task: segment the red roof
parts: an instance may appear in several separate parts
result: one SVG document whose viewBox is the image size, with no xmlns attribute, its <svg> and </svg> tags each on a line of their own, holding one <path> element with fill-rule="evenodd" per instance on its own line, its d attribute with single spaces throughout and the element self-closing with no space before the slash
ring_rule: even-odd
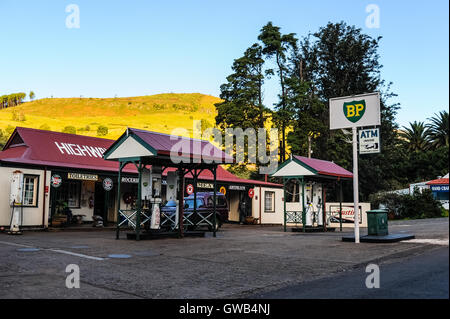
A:
<svg viewBox="0 0 450 319">
<path fill-rule="evenodd" d="M 203 140 L 160 133 L 132 128 L 129 128 L 125 134 L 134 134 L 154 149 L 156 150 L 158 155 L 171 155 L 171 152 L 176 145 L 178 150 L 182 144 L 182 150 L 189 150 L 190 154 L 190 158 L 199 158 L 213 160 L 222 163 L 233 163 L 233 158 L 207 141 Z"/>
<path fill-rule="evenodd" d="M 345 169 L 338 165 L 333 162 L 318 159 L 299 156 L 294 155 L 295 158 L 313 169 L 317 171 L 318 174 L 323 175 L 335 176 L 339 177 L 348 178 L 353 178 L 353 174 Z"/>
<path fill-rule="evenodd" d="M 0 152 L 0 162 L 17 163 L 42 166 L 75 168 L 80 169 L 104 171 L 117 172 L 119 167 L 119 162 L 104 160 L 102 156 L 104 151 L 110 147 L 115 141 L 107 139 L 63 133 L 19 127 L 17 127 L 6 144 L 3 151 Z M 218 165 L 217 176 L 218 182 L 227 182 L 269 186 L 282 187 L 282 185 L 254 180 L 241 179 Z M 211 172 L 205 170 L 200 174 L 199 179 L 206 180 L 214 180 Z M 129 163 L 124 170 L 125 173 L 137 173 L 135 166 Z M 164 172 L 175 169 L 176 168 L 170 168 Z M 187 175 L 188 178 L 192 176 Z"/>
<path fill-rule="evenodd" d="M 449 184 L 449 178 L 439 178 L 441 179 L 437 179 L 427 182 L 426 185 L 445 185 Z"/>
</svg>

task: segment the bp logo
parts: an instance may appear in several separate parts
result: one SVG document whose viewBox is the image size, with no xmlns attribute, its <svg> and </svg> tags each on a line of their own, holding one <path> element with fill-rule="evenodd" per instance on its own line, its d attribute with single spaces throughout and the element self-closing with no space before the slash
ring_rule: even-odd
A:
<svg viewBox="0 0 450 319">
<path fill-rule="evenodd" d="M 343 105 L 343 111 L 346 118 L 353 123 L 355 123 L 360 120 L 363 116 L 365 112 L 366 108 L 365 100 L 361 100 L 359 101 L 345 102 Z"/>
</svg>

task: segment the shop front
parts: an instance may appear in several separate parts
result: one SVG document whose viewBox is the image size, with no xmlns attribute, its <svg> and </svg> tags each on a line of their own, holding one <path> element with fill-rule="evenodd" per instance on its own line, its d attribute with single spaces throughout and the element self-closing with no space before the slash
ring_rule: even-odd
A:
<svg viewBox="0 0 450 319">
<path fill-rule="evenodd" d="M 126 210 L 134 210 L 137 206 L 139 180 L 136 167 L 132 164 L 125 165 L 121 173 L 120 194 L 118 194 L 118 176 L 119 166 L 117 162 L 104 160 L 103 154 L 115 141 L 106 139 L 18 127 L 13 133 L 4 148 L 0 153 L 0 188 L 6 191 L 0 193 L 0 226 L 9 227 L 13 210 L 10 199 L 11 178 L 15 172 L 21 175 L 20 191 L 23 198 L 21 205 L 22 217 L 21 226 L 43 228 L 60 225 L 64 222 L 69 225 L 77 225 L 94 222 L 96 217 L 101 217 L 104 226 L 117 223 L 117 210 L 118 206 Z M 282 189 L 282 185 L 260 181 L 243 179 L 234 175 L 219 165 L 216 171 L 217 190 L 225 194 L 229 210 L 229 221 L 239 222 L 241 217 L 252 217 L 261 223 L 259 207 L 263 206 L 260 201 L 264 201 L 264 195 L 259 195 L 258 187 L 264 187 L 269 192 L 275 193 Z M 176 169 L 169 167 L 161 173 L 161 202 L 162 206 L 168 199 L 165 194 L 174 194 L 174 189 L 168 192 L 167 188 L 173 188 L 173 184 L 167 181 L 175 176 Z M 197 177 L 197 192 L 214 192 L 214 175 L 208 170 L 203 170 Z M 189 196 L 189 185 L 195 185 L 192 173 L 185 173 L 184 196 Z M 274 199 L 275 209 L 280 214 L 280 199 Z M 64 220 L 64 215 L 69 217 Z M 123 221 L 120 217 L 119 222 Z"/>
</svg>

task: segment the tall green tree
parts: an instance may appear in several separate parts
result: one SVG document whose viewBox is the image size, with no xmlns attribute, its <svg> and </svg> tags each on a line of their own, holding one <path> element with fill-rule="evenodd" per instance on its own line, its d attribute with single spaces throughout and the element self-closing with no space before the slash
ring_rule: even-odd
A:
<svg viewBox="0 0 450 319">
<path fill-rule="evenodd" d="M 397 180 L 398 169 L 394 166 L 404 158 L 404 154 L 397 149 L 398 141 L 395 131 L 398 126 L 395 121 L 395 116 L 398 109 L 398 104 L 388 104 L 390 98 L 396 96 L 390 90 L 390 85 L 381 79 L 378 49 L 381 37 L 373 38 L 363 33 L 361 29 L 348 25 L 344 22 L 338 23 L 329 23 L 324 27 L 302 39 L 298 55 L 295 58 L 296 72 L 292 72 L 291 78 L 301 81 L 300 77 L 309 84 L 308 98 L 298 111 L 307 123 L 311 118 L 319 122 L 312 125 L 320 131 L 320 137 L 315 140 L 314 147 L 314 157 L 332 160 L 350 170 L 352 169 L 352 145 L 345 142 L 348 138 L 339 130 L 329 131 L 329 107 L 328 102 L 330 98 L 380 91 L 382 99 L 381 104 L 381 118 L 382 154 L 360 156 L 359 166 L 361 199 L 366 200 L 369 194 L 385 189 L 391 189 Z M 293 139 L 301 136 L 306 139 L 311 128 L 306 125 L 296 125 L 292 134 Z M 293 145 L 293 152 L 304 152 L 304 148 Z"/>
<path fill-rule="evenodd" d="M 240 128 L 245 131 L 248 128 L 256 129 L 265 127 L 266 120 L 270 114 L 270 110 L 265 107 L 263 103 L 263 93 L 262 89 L 264 81 L 264 73 L 263 69 L 264 61 L 262 53 L 262 47 L 258 44 L 254 44 L 245 51 L 243 56 L 233 61 L 232 67 L 233 73 L 227 77 L 227 82 L 221 86 L 221 92 L 220 96 L 224 101 L 215 105 L 217 110 L 216 123 L 219 128 L 223 131 L 229 128 Z M 243 177 L 249 177 L 251 173 L 248 170 L 244 162 L 242 166 L 241 164 L 232 165 L 231 170 Z M 243 151 L 246 156 L 250 150 L 257 153 L 257 145 L 250 145 L 246 139 Z M 236 145 L 234 145 L 234 151 L 236 151 Z M 260 176 L 255 175 L 256 178 Z"/>
<path fill-rule="evenodd" d="M 429 133 L 429 137 L 433 146 L 436 148 L 442 147 L 444 146 L 449 147 L 449 136 L 448 138 L 449 130 L 449 116 L 447 111 L 441 111 L 433 117 L 428 119 L 431 123 L 427 124 L 426 127 Z"/>
<path fill-rule="evenodd" d="M 29 98 L 32 102 L 33 99 L 34 101 L 35 95 L 34 91 L 30 91 L 29 94 Z"/>
<path fill-rule="evenodd" d="M 255 44 L 246 50 L 243 56 L 233 61 L 232 67 L 233 73 L 227 77 L 227 82 L 220 87 L 221 91 L 220 96 L 224 101 L 215 105 L 218 112 L 216 119 L 216 124 L 222 129 L 239 127 L 244 129 L 249 128 L 256 128 L 263 127 L 267 116 L 267 110 L 263 104 L 262 89 L 264 81 L 262 49 L 260 45 Z"/>
<path fill-rule="evenodd" d="M 402 131 L 399 132 L 399 136 L 403 139 L 404 144 L 407 150 L 415 152 L 422 152 L 428 150 L 430 146 L 429 132 L 425 124 L 422 122 L 415 121 L 411 123 L 409 127 L 404 126 Z"/>
<path fill-rule="evenodd" d="M 279 27 L 273 25 L 272 22 L 268 22 L 260 31 L 258 38 L 263 44 L 263 49 L 262 51 L 266 58 L 273 58 L 277 66 L 277 74 L 278 74 L 281 91 L 279 95 L 279 102 L 276 106 L 277 112 L 274 117 L 274 121 L 281 127 L 281 132 L 282 138 L 280 150 L 280 158 L 282 163 L 286 158 L 286 129 L 291 118 L 291 114 L 288 109 L 287 102 L 287 88 L 286 79 L 289 67 L 288 64 L 289 61 L 288 56 L 297 51 L 297 39 L 294 33 L 282 34 Z"/>
</svg>

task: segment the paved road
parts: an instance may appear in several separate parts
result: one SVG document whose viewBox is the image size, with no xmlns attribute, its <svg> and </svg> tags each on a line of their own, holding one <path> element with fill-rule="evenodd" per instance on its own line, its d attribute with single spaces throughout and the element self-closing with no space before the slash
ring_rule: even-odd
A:
<svg viewBox="0 0 450 319">
<path fill-rule="evenodd" d="M 368 275 L 363 268 L 342 273 L 331 277 L 291 286 L 278 290 L 258 295 L 250 296 L 250 298 L 263 298 L 312 299 L 325 298 L 329 299 L 340 298 L 348 299 L 375 298 L 389 299 L 402 298 L 421 298 L 419 299 L 432 298 L 438 299 L 445 298 L 449 299 L 449 247 L 438 248 L 417 256 L 412 257 L 395 263 L 380 265 L 380 288 L 367 289 L 365 285 L 366 276 Z"/>
<path fill-rule="evenodd" d="M 208 232 L 206 238 L 165 239 L 142 241 L 125 240 L 125 231 L 121 235 L 122 240 L 115 240 L 115 231 L 69 232 L 26 232 L 21 236 L 0 235 L 0 298 L 150 298 L 246 298 L 251 295 L 268 293 L 294 285 L 311 282 L 359 269 L 370 263 L 375 262 L 381 265 L 381 283 L 383 288 L 389 285 L 384 274 L 388 262 L 392 264 L 434 250 L 438 247 L 448 247 L 449 229 L 449 218 L 393 222 L 389 225 L 391 233 L 414 233 L 417 240 L 385 244 L 358 244 L 342 242 L 342 236 L 352 234 L 352 229 L 331 233 L 303 233 L 283 232 L 281 226 L 225 225 L 213 239 Z M 67 274 L 66 267 L 71 263 L 80 266 L 80 289 L 67 289 L 66 284 Z M 112 255 L 128 255 L 129 258 L 113 258 Z M 345 291 L 341 292 L 357 295 L 356 291 Z M 427 265 L 433 275 L 437 271 Z M 358 280 L 355 284 L 364 284 L 364 280 Z M 436 257 L 436 264 L 444 262 Z M 411 270 L 410 278 L 417 278 Z M 406 271 L 399 266 L 399 272 Z M 366 276 L 362 269 L 361 277 Z M 448 286 L 448 274 L 445 282 Z M 311 297 L 317 296 L 311 291 Z"/>
</svg>

